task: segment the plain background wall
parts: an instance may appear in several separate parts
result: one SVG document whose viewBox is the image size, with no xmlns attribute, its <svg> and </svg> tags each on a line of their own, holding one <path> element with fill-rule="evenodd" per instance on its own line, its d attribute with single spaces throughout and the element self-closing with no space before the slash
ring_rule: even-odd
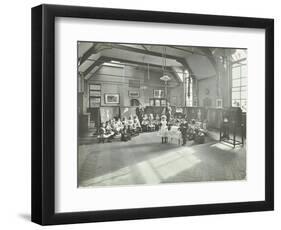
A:
<svg viewBox="0 0 281 230">
<path fill-rule="evenodd" d="M 119 68 L 113 67 L 103 66 L 89 79 L 88 83 L 92 84 L 96 83 L 101 84 L 101 106 L 110 106 L 105 103 L 104 93 L 118 93 L 120 96 L 120 106 L 130 106 L 130 101 L 132 98 L 128 96 L 129 91 L 138 91 L 141 97 L 137 98 L 143 105 L 149 106 L 149 99 L 153 97 L 153 89 L 160 89 L 164 90 L 165 86 L 163 82 L 158 79 L 162 76 L 161 72 L 155 71 L 150 71 L 150 78 L 148 81 L 147 70 L 142 69 L 138 69 L 126 66 L 125 77 L 123 77 L 124 72 L 123 68 Z M 129 86 L 129 80 L 140 80 L 140 88 L 134 88 Z M 173 85 L 177 84 L 174 78 L 170 81 Z M 147 87 L 144 89 L 142 88 L 143 86 Z M 176 92 L 179 91 L 178 87 Z"/>
<path fill-rule="evenodd" d="M 217 91 L 217 82 L 216 77 L 211 77 L 213 78 L 209 78 L 201 80 L 198 81 L 198 94 L 199 106 L 204 106 L 204 100 L 205 98 L 209 98 L 211 101 L 211 107 L 216 107 Z M 209 92 L 207 95 L 206 91 L 208 88 Z"/>
<path fill-rule="evenodd" d="M 1 65 L 0 80 L 0 98 L 1 102 L 0 125 L 0 180 L 1 184 L 0 195 L 0 229 L 40 229 L 39 226 L 30 222 L 30 188 L 31 184 L 30 177 L 31 170 L 30 159 L 30 127 L 31 121 L 30 112 L 31 108 L 30 77 L 30 8 L 43 2 L 34 0 L 24 1 L 9 0 L 1 2 L 1 32 L 0 61 Z M 83 224 L 67 226 L 57 226 L 51 228 L 58 229 L 131 229 L 217 229 L 236 229 L 278 229 L 277 225 L 281 223 L 281 157 L 280 153 L 281 123 L 280 90 L 277 90 L 280 85 L 280 55 L 281 51 L 280 42 L 280 10 L 279 1 L 270 0 L 258 1 L 249 1 L 241 0 L 229 1 L 221 0 L 203 1 L 199 0 L 193 1 L 181 0 L 165 1 L 153 1 L 149 0 L 135 1 L 131 0 L 115 1 L 97 0 L 93 1 L 79 0 L 57 0 L 53 1 L 45 1 L 45 3 L 94 6 L 120 8 L 172 11 L 196 13 L 231 15 L 275 18 L 275 85 L 276 89 L 275 100 L 275 142 L 280 144 L 275 146 L 275 195 L 275 202 L 276 210 L 272 212 L 265 212 L 189 217 L 131 221 L 89 224 Z"/>
</svg>

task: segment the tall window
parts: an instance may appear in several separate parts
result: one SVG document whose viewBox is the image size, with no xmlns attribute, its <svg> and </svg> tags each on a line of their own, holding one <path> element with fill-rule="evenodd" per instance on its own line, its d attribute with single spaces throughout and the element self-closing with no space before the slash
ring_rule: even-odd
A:
<svg viewBox="0 0 281 230">
<path fill-rule="evenodd" d="M 183 71 L 182 76 L 181 74 L 184 83 L 184 87 L 185 101 L 185 106 L 193 106 L 193 81 L 191 76 L 190 78 L 189 71 L 187 69 Z"/>
<path fill-rule="evenodd" d="M 247 110 L 247 61 L 248 60 L 244 59 L 241 61 L 236 61 L 235 64 L 232 64 L 232 107 L 241 107 L 242 111 L 246 112 Z"/>
<path fill-rule="evenodd" d="M 232 59 L 231 69 L 232 75 L 232 107 L 240 107 L 245 113 L 247 110 L 247 49 L 235 49 L 231 57 Z"/>
<path fill-rule="evenodd" d="M 186 87 L 185 85 L 186 93 L 186 106 L 193 106 L 193 81 L 191 77 L 187 77 L 186 80 Z"/>
</svg>

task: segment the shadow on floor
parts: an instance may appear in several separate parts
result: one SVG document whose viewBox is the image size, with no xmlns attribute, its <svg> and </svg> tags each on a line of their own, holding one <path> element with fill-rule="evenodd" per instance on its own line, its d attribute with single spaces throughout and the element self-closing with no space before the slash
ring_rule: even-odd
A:
<svg viewBox="0 0 281 230">
<path fill-rule="evenodd" d="M 25 220 L 26 221 L 30 222 L 31 220 L 31 215 L 27 213 L 20 213 L 22 214 L 18 214 L 18 215 L 20 218 Z"/>
</svg>

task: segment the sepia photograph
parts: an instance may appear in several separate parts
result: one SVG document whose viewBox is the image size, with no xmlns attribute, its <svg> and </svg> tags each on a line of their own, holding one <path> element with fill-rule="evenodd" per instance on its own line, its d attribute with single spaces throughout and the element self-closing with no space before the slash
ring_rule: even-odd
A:
<svg viewBox="0 0 281 230">
<path fill-rule="evenodd" d="M 106 186 L 129 186 L 152 185 L 167 183 L 207 183 L 222 181 L 239 181 L 247 179 L 247 170 L 246 166 L 247 152 L 246 120 L 247 116 L 247 49 L 242 47 L 212 47 L 177 45 L 110 43 L 91 41 L 77 41 L 77 113 L 78 125 L 77 140 L 78 178 L 77 187 L 86 188 Z"/>
</svg>

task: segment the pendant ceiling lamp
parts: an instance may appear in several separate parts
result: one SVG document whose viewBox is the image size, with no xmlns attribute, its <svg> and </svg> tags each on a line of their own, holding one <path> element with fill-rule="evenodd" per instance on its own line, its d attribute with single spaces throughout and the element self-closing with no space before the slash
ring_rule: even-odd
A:
<svg viewBox="0 0 281 230">
<path fill-rule="evenodd" d="M 162 68 L 163 76 L 159 79 L 165 81 L 165 85 L 167 82 L 168 81 L 172 79 L 166 74 L 166 68 L 165 70 L 166 66 L 166 47 L 163 48 L 162 57 Z"/>
<path fill-rule="evenodd" d="M 165 95 L 166 101 L 168 100 L 167 95 L 167 82 L 172 79 L 165 73 L 166 61 L 166 56 L 164 56 L 164 54 L 166 55 L 166 47 L 163 48 L 162 59 L 163 61 L 162 66 L 163 76 L 159 79 L 162 80 L 165 82 Z"/>
</svg>

